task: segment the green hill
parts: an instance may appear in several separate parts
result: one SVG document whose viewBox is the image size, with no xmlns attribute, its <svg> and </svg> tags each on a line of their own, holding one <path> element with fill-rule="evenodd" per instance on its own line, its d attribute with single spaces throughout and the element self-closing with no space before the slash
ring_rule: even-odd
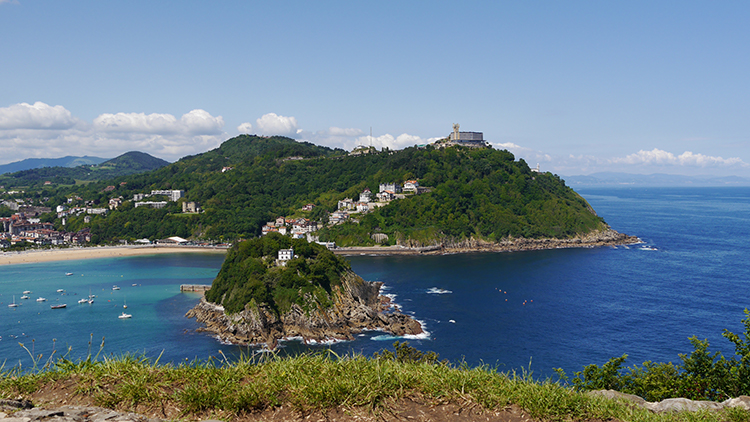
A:
<svg viewBox="0 0 750 422">
<path fill-rule="evenodd" d="M 176 235 L 195 238 L 234 239 L 258 236 L 264 223 L 280 216 L 299 216 L 320 220 L 336 209 L 338 201 L 344 198 L 357 198 L 364 188 L 378 193 L 379 184 L 415 179 L 430 192 L 399 199 L 360 218 L 360 223 L 348 223 L 321 230 L 321 239 L 334 240 L 342 244 L 372 245 L 372 233 L 384 233 L 390 242 L 430 244 L 450 239 L 457 240 L 473 238 L 495 242 L 508 236 L 532 238 L 565 238 L 599 229 L 604 225 L 583 199 L 554 174 L 533 172 L 523 160 L 516 161 L 511 152 L 490 149 L 416 147 L 349 157 L 345 152 L 281 137 L 262 137 L 243 135 L 226 141 L 218 148 L 203 154 L 187 157 L 154 171 L 76 188 L 76 193 L 103 203 L 112 195 L 127 198 L 156 189 L 180 189 L 186 192 L 185 200 L 198 202 L 205 212 L 191 215 L 181 214 L 180 204 L 174 202 L 162 209 L 135 208 L 129 201 L 105 218 L 98 218 L 91 224 L 98 241 L 143 238 L 160 238 Z M 119 186 L 114 192 L 101 193 L 107 184 Z M 311 212 L 299 211 L 307 203 L 317 205 Z"/>
<path fill-rule="evenodd" d="M 42 186 L 46 184 L 61 185 L 73 185 L 77 182 L 86 182 L 111 179 L 116 177 L 145 172 L 170 164 L 166 161 L 142 152 L 129 152 L 112 159 L 96 164 L 88 164 L 75 167 L 66 167 L 60 166 L 36 168 L 0 175 L 0 184 L 7 188 L 20 187 L 29 189 Z"/>
</svg>

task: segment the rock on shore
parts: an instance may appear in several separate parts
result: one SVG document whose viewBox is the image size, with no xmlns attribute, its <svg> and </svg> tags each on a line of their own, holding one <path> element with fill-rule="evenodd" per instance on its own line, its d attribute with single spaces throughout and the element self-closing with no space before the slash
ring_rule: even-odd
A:
<svg viewBox="0 0 750 422">
<path fill-rule="evenodd" d="M 280 338 L 301 338 L 306 342 L 321 342 L 331 340 L 353 340 L 355 335 L 365 330 L 381 330 L 398 336 L 419 334 L 423 332 L 420 324 L 412 318 L 399 312 L 390 310 L 390 299 L 379 294 L 382 283 L 365 281 L 355 274 L 349 273 L 343 278 L 341 286 L 334 287 L 331 295 L 334 302 L 333 306 L 326 309 L 318 308 L 306 312 L 298 305 L 293 305 L 291 310 L 279 316 L 267 307 L 248 304 L 243 311 L 235 314 L 227 314 L 222 306 L 209 302 L 202 298 L 200 302 L 185 315 L 189 318 L 194 318 L 206 326 L 198 330 L 215 333 L 222 341 L 243 345 L 254 344 L 265 344 L 272 349 L 276 347 Z"/>
</svg>

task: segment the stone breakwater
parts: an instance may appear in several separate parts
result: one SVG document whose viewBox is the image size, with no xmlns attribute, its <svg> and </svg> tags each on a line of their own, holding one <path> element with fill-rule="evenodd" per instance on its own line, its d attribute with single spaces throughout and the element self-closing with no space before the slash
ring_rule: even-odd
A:
<svg viewBox="0 0 750 422">
<path fill-rule="evenodd" d="M 410 317 L 392 309 L 390 299 L 379 294 L 382 282 L 367 282 L 352 273 L 344 277 L 341 286 L 334 287 L 332 295 L 334 305 L 326 309 L 320 308 L 306 311 L 296 304 L 292 306 L 291 310 L 281 315 L 277 315 L 265 306 L 246 306 L 244 310 L 235 314 L 227 314 L 222 306 L 206 301 L 205 297 L 185 315 L 205 325 L 198 330 L 216 334 L 221 341 L 242 345 L 258 345 L 263 344 L 272 349 L 276 347 L 279 340 L 287 338 L 300 338 L 305 342 L 322 342 L 334 340 L 353 340 L 355 335 L 365 330 L 378 330 L 388 332 L 396 336 L 421 334 L 423 330 L 418 322 Z"/>
</svg>

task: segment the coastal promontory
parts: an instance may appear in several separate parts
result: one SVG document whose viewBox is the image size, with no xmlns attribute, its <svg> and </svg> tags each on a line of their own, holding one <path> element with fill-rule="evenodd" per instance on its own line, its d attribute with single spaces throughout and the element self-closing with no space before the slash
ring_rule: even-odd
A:
<svg viewBox="0 0 750 422">
<path fill-rule="evenodd" d="M 264 344 L 271 348 L 275 348 L 279 340 L 287 338 L 299 338 L 306 342 L 320 342 L 332 340 L 350 340 L 363 330 L 379 330 L 398 335 L 414 335 L 422 333 L 421 325 L 412 318 L 393 309 L 388 298 L 380 295 L 381 283 L 365 281 L 351 270 L 349 263 L 320 245 L 275 234 L 266 237 L 240 242 L 229 251 L 222 268 L 205 296 L 186 316 L 195 318 L 205 326 L 201 330 L 215 333 L 221 340 L 237 344 Z"/>
</svg>

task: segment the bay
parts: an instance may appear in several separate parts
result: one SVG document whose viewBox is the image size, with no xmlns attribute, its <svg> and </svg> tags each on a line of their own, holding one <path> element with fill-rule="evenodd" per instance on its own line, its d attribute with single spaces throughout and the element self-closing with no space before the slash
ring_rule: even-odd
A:
<svg viewBox="0 0 750 422">
<path fill-rule="evenodd" d="M 470 365 L 488 364 L 503 371 L 532 371 L 535 376 L 550 376 L 557 366 L 571 373 L 590 363 L 604 364 L 609 358 L 628 353 L 628 366 L 648 360 L 678 362 L 678 354 L 692 351 L 688 338 L 693 335 L 710 341 L 712 349 L 731 355 L 734 349 L 721 335 L 723 328 L 742 333 L 743 310 L 748 306 L 750 235 L 750 188 L 581 188 L 577 189 L 615 230 L 640 237 L 645 243 L 628 247 L 426 256 L 349 256 L 353 269 L 366 279 L 385 282 L 385 290 L 406 312 L 423 322 L 429 336 L 407 340 L 422 351 L 433 351 L 455 363 L 464 361 Z M 130 352 L 172 363 L 224 354 L 231 359 L 257 350 L 222 344 L 208 334 L 196 332 L 198 325 L 183 314 L 199 300 L 197 294 L 179 293 L 180 283 L 209 284 L 221 266 L 223 255 L 170 254 L 163 255 L 0 266 L 0 357 L 9 365 L 33 365 L 28 352 L 19 343 L 44 360 L 53 352 L 76 359 L 97 353 L 104 337 L 103 354 L 110 356 Z M 369 355 L 401 339 L 371 331 L 350 342 L 306 346 L 297 341 L 282 342 L 281 354 L 330 349 L 338 354 L 359 353 Z M 79 305 L 76 300 L 89 294 L 89 289 L 98 296 L 94 305 Z M 117 319 L 125 301 L 132 320 Z M 33 290 L 30 300 L 19 300 L 23 290 Z M 67 309 L 51 310 L 49 304 L 67 303 Z M 14 294 L 21 307 L 8 308 Z M 37 296 L 46 296 L 47 303 L 35 303 Z"/>
</svg>

